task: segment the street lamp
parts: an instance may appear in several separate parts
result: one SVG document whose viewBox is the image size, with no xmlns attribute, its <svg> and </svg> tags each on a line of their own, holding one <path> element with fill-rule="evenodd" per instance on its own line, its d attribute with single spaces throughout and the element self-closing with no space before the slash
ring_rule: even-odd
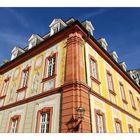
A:
<svg viewBox="0 0 140 140">
<path fill-rule="evenodd" d="M 84 114 L 85 110 L 82 106 L 78 107 L 76 110 L 78 113 L 78 117 L 81 121 L 82 120 L 84 119 Z"/>
</svg>

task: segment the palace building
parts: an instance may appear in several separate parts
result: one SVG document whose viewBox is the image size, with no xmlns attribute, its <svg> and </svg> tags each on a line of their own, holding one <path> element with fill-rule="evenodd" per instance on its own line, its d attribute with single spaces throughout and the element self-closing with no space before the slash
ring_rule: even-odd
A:
<svg viewBox="0 0 140 140">
<path fill-rule="evenodd" d="M 97 40 L 94 37 L 94 32 L 95 30 L 91 22 L 86 20 L 81 23 L 77 20 L 72 18 L 65 22 L 61 19 L 54 19 L 50 25 L 50 32 L 43 36 L 34 33 L 29 39 L 28 46 L 23 49 L 16 45 L 12 51 L 11 60 L 0 67 L 0 132 L 9 133 L 97 133 L 102 133 L 106 132 L 111 133 L 140 132 L 140 88 L 139 84 L 132 75 L 133 72 L 127 71 L 125 62 L 119 62 L 117 53 L 114 51 L 108 53 L 108 44 L 104 37 Z"/>
</svg>

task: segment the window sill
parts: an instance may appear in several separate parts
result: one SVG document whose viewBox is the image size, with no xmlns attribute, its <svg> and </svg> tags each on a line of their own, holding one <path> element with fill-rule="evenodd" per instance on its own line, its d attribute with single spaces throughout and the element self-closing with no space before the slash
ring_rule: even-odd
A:
<svg viewBox="0 0 140 140">
<path fill-rule="evenodd" d="M 6 95 L 2 95 L 4 96 L 0 96 L 0 99 L 2 99 L 6 97 Z"/>
<path fill-rule="evenodd" d="M 116 96 L 116 93 L 113 91 L 109 89 L 109 93 L 114 94 L 112 95 Z"/>
<path fill-rule="evenodd" d="M 52 79 L 56 77 L 56 74 L 53 75 L 46 78 L 44 78 L 43 77 L 42 82 L 44 82 L 48 80 Z"/>
<path fill-rule="evenodd" d="M 97 79 L 96 79 L 92 76 L 89 77 L 99 85 L 102 83 Z"/>
<path fill-rule="evenodd" d="M 128 104 L 128 102 L 126 100 L 122 99 L 123 103 Z"/>
<path fill-rule="evenodd" d="M 26 86 L 24 87 L 23 87 L 17 90 L 17 94 L 18 93 L 27 89 L 27 86 Z"/>
</svg>

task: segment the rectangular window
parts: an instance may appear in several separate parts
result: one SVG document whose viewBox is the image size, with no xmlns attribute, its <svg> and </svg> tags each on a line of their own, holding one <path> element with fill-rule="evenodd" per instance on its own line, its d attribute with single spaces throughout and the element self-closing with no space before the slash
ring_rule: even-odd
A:
<svg viewBox="0 0 140 140">
<path fill-rule="evenodd" d="M 124 87 L 122 83 L 120 83 L 120 90 L 122 97 L 123 102 L 127 103 L 126 98 Z"/>
<path fill-rule="evenodd" d="M 17 119 L 12 121 L 11 133 L 16 133 L 17 131 L 18 120 Z"/>
<path fill-rule="evenodd" d="M 133 130 L 133 126 L 132 125 L 128 125 L 129 131 L 129 133 L 133 133 L 134 131 Z"/>
<path fill-rule="evenodd" d="M 102 115 L 98 115 L 97 113 L 97 125 L 98 131 L 97 129 L 98 133 L 103 133 L 104 132 L 103 125 L 103 116 Z"/>
<path fill-rule="evenodd" d="M 17 133 L 18 132 L 18 128 L 20 119 L 20 115 L 17 115 L 13 116 L 10 120 L 8 131 L 10 133 Z"/>
<path fill-rule="evenodd" d="M 4 80 L 2 90 L 0 96 L 2 96 L 6 95 L 6 91 L 7 92 L 10 79 L 10 77 L 9 77 Z"/>
<path fill-rule="evenodd" d="M 56 57 L 51 57 L 53 58 L 49 58 L 48 63 L 48 75 L 47 73 L 48 77 L 50 76 L 53 76 L 55 72 L 55 67 Z"/>
<path fill-rule="evenodd" d="M 40 132 L 43 133 L 48 133 L 49 131 L 49 124 L 50 116 L 50 112 L 46 112 L 48 113 L 42 113 L 41 115 L 40 128 Z"/>
<path fill-rule="evenodd" d="M 23 88 L 27 86 L 27 83 L 29 71 L 28 70 L 24 70 L 26 71 L 23 71 L 23 75 L 22 80 L 21 88 Z"/>
<path fill-rule="evenodd" d="M 129 91 L 131 103 L 132 104 L 132 108 L 136 110 L 135 104 L 132 92 L 130 91 Z"/>
<path fill-rule="evenodd" d="M 91 59 L 90 64 L 91 62 L 91 76 L 96 79 L 98 78 L 97 75 L 97 62 L 95 60 Z"/>
<path fill-rule="evenodd" d="M 105 120 L 104 122 L 105 118 L 103 117 L 105 117 L 103 112 L 99 110 L 96 110 L 95 108 L 95 115 L 96 127 L 97 133 L 105 133 L 106 129 L 105 131 Z"/>
<path fill-rule="evenodd" d="M 118 133 L 122 133 L 122 129 L 121 122 L 119 119 L 115 119 L 115 125 L 117 134 Z"/>
<path fill-rule="evenodd" d="M 4 82 L 2 91 L 1 96 L 5 95 L 8 88 L 9 80 L 5 80 Z"/>
<path fill-rule="evenodd" d="M 51 132 L 51 126 L 52 118 L 52 114 L 53 108 L 51 107 L 47 108 L 49 107 L 44 107 L 44 108 L 38 111 L 37 116 L 37 117 L 36 132 L 39 133 L 47 133 Z"/>
<path fill-rule="evenodd" d="M 137 99 L 139 111 L 140 113 L 140 99 L 138 97 Z"/>
<path fill-rule="evenodd" d="M 113 81 L 112 76 L 110 73 L 107 73 L 107 77 L 108 85 L 109 90 L 114 91 L 113 85 Z"/>
</svg>

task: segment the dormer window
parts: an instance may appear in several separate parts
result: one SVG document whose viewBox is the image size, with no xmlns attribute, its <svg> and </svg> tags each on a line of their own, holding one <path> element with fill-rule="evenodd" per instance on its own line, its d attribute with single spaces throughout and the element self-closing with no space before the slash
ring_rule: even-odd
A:
<svg viewBox="0 0 140 140">
<path fill-rule="evenodd" d="M 116 52 L 114 51 L 113 50 L 110 54 L 113 59 L 117 62 L 118 62 L 118 56 Z"/>
<path fill-rule="evenodd" d="M 66 27 L 66 24 L 60 19 L 54 19 L 50 25 L 51 26 L 49 26 L 51 30 L 50 31 L 50 35 L 53 35 L 58 32 L 65 27 Z"/>
<path fill-rule="evenodd" d="M 101 46 L 102 47 L 107 51 L 108 47 L 108 45 L 105 38 L 101 38 L 97 40 L 99 41 L 98 42 Z"/>
<path fill-rule="evenodd" d="M 95 29 L 94 28 L 91 22 L 86 20 L 86 22 L 85 20 L 82 24 L 89 33 L 89 34 L 93 36 L 93 33 Z"/>
<path fill-rule="evenodd" d="M 30 49 L 38 44 L 42 41 L 43 41 L 43 37 L 42 39 L 39 35 L 35 34 L 34 34 L 29 38 L 28 42 L 29 40 L 29 45 L 28 49 Z"/>
<path fill-rule="evenodd" d="M 121 62 L 120 65 L 125 72 L 126 70 L 126 66 L 125 62 Z"/>
<path fill-rule="evenodd" d="M 25 52 L 22 48 L 18 47 L 14 47 L 14 49 L 10 52 L 12 53 L 11 60 L 15 59 L 17 57 L 23 53 Z"/>
</svg>

